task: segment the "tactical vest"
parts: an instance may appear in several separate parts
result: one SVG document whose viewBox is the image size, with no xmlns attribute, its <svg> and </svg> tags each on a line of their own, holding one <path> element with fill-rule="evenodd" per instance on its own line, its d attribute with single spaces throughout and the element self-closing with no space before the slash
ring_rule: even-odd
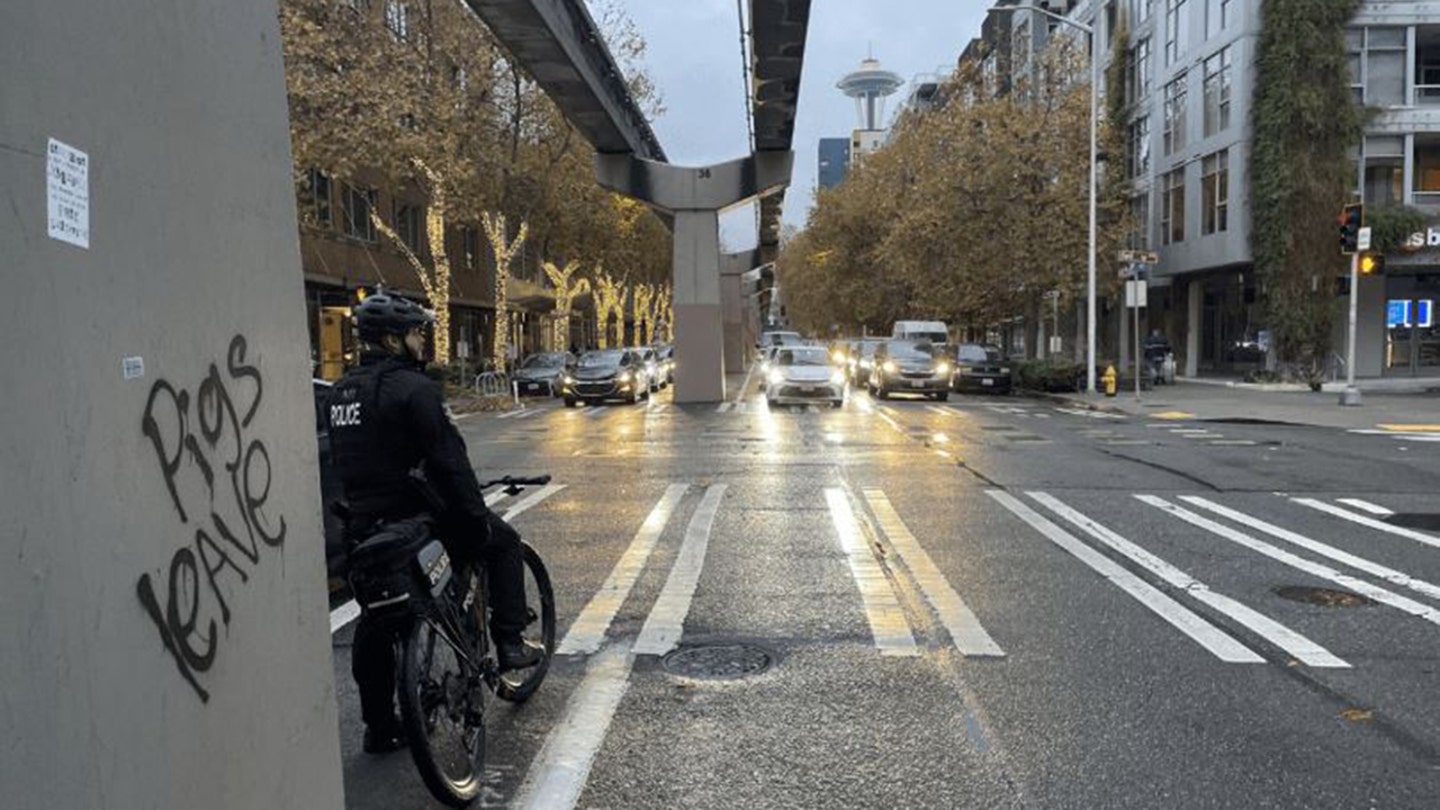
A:
<svg viewBox="0 0 1440 810">
<path fill-rule="evenodd" d="M 387 422 L 381 411 L 380 396 L 382 382 L 386 376 L 403 368 L 403 364 L 387 360 L 363 365 L 348 372 L 332 389 L 328 410 L 328 418 L 334 466 L 343 484 L 346 499 L 351 512 L 363 521 L 405 517 L 424 510 L 408 474 L 417 461 L 403 439 L 403 426 Z"/>
</svg>

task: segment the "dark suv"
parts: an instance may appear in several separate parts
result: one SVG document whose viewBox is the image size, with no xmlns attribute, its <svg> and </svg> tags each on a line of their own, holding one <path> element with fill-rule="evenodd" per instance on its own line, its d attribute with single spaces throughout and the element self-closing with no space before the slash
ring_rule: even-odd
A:
<svg viewBox="0 0 1440 810">
<path fill-rule="evenodd" d="M 1012 387 L 1012 373 L 999 348 L 991 345 L 973 344 L 962 344 L 957 347 L 953 383 L 954 390 L 958 392 L 969 390 L 985 392 L 1008 393 Z"/>
<path fill-rule="evenodd" d="M 644 360 L 637 351 L 626 349 L 586 351 L 561 379 L 561 391 L 566 407 L 575 407 L 579 402 L 594 403 L 609 399 L 623 399 L 633 403 L 649 397 L 649 380 Z"/>
<path fill-rule="evenodd" d="M 949 397 L 952 367 L 943 350 L 928 341 L 901 339 L 891 339 L 878 346 L 873 357 L 868 384 L 871 393 L 881 399 L 886 399 L 893 393 L 913 393 L 931 397 L 942 402 Z"/>
</svg>

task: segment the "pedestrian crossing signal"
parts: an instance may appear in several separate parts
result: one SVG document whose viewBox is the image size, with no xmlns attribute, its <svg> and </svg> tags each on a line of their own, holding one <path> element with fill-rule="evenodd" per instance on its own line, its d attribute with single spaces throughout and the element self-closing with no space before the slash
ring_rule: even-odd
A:
<svg viewBox="0 0 1440 810">
<path fill-rule="evenodd" d="M 1359 265 L 1359 270 L 1362 275 L 1375 275 L 1384 273 L 1385 262 L 1383 254 L 1368 252 L 1361 255 Z"/>
<path fill-rule="evenodd" d="M 1363 204 L 1355 203 L 1345 206 L 1338 219 L 1339 237 L 1341 253 L 1345 255 L 1352 255 L 1359 252 L 1359 233 L 1363 223 Z"/>
</svg>

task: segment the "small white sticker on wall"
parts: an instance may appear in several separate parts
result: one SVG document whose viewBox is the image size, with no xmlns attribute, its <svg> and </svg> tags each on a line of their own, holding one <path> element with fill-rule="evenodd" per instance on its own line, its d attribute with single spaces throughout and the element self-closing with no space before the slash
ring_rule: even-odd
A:
<svg viewBox="0 0 1440 810">
<path fill-rule="evenodd" d="M 126 357 L 122 359 L 122 375 L 125 380 L 130 380 L 144 376 L 144 368 L 143 357 L 137 356 L 132 357 Z"/>
<path fill-rule="evenodd" d="M 51 238 L 89 249 L 89 219 L 88 154 L 51 138 L 48 143 L 47 158 L 47 185 L 48 233 Z"/>
</svg>

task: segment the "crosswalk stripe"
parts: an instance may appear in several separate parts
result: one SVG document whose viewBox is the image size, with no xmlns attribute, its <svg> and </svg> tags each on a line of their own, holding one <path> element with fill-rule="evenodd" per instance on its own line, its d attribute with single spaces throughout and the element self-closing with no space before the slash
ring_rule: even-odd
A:
<svg viewBox="0 0 1440 810">
<path fill-rule="evenodd" d="M 505 500 L 510 497 L 509 493 L 502 489 L 492 493 L 488 493 L 484 495 L 484 499 L 487 506 L 493 509 L 495 505 Z"/>
<path fill-rule="evenodd" d="M 905 524 L 883 491 L 875 489 L 865 489 L 864 494 L 876 516 L 881 529 L 895 548 L 950 635 L 957 649 L 965 656 L 1003 657 L 1005 653 L 987 632 L 960 595 L 955 591 L 939 569 Z"/>
<path fill-rule="evenodd" d="M 1031 491 L 1028 495 L 1073 525 L 1141 566 L 1177 589 L 1235 620 L 1306 665 L 1327 668 L 1350 668 L 1349 664 L 1305 636 L 1229 597 L 1211 590 L 1205 584 L 1046 493 Z"/>
<path fill-rule="evenodd" d="M 1358 514 L 1312 498 L 1292 498 L 1293 502 L 1339 517 L 1348 521 L 1430 546 L 1440 548 L 1440 538 L 1435 537 L 1406 527 L 1396 526 L 1368 516 Z"/>
<path fill-rule="evenodd" d="M 826 488 L 825 494 L 835 529 L 859 590 L 874 642 L 882 656 L 915 656 L 919 654 L 906 618 L 891 584 L 881 569 L 868 545 L 862 537 L 858 522 L 844 490 L 839 488 Z"/>
<path fill-rule="evenodd" d="M 556 654 L 565 655 L 592 653 L 599 649 L 614 617 L 632 589 L 674 510 L 689 488 L 689 484 L 680 483 L 669 486 L 633 538 L 628 548 L 600 588 L 573 623 L 558 648 Z"/>
<path fill-rule="evenodd" d="M 939 406 L 933 405 L 928 405 L 925 409 L 944 416 L 953 415 L 954 411 L 949 411 Z"/>
<path fill-rule="evenodd" d="M 330 612 L 330 627 L 332 635 L 345 626 L 359 617 L 361 610 L 356 601 L 351 599 Z"/>
<path fill-rule="evenodd" d="M 1182 496 L 1180 500 L 1220 515 L 1240 524 L 1257 530 L 1389 582 L 1440 600 L 1440 585 L 1435 585 L 1334 547 L 1198 496 Z"/>
<path fill-rule="evenodd" d="M 1144 606 L 1198 643 L 1221 660 L 1232 663 L 1265 663 L 1263 657 L 1110 559 L 1091 548 L 1008 493 L 991 489 L 985 493 L 1057 545 L 1124 591 Z"/>
<path fill-rule="evenodd" d="M 503 515 L 504 520 L 509 521 L 517 517 L 552 495 L 564 489 L 567 485 L 559 484 L 545 486 L 514 503 Z"/>
<path fill-rule="evenodd" d="M 575 807 L 583 791 L 596 755 L 604 741 L 613 718 L 628 688 L 633 658 L 622 642 L 591 660 L 584 677 L 567 702 L 564 716 L 548 736 L 511 805 L 520 808 L 567 809 Z"/>
<path fill-rule="evenodd" d="M 1413 600 L 1298 556 L 1206 518 L 1156 496 L 1136 494 L 1136 498 L 1191 524 L 1311 575 L 1334 582 L 1372 599 L 1434 624 L 1440 625 L 1440 612 Z"/>
<path fill-rule="evenodd" d="M 1356 498 L 1339 498 L 1338 502 L 1370 513 L 1382 517 L 1388 517 L 1394 514 L 1392 510 L 1365 500 Z"/>
<path fill-rule="evenodd" d="M 511 410 L 498 415 L 497 419 L 511 419 L 525 412 L 522 408 L 515 410 Z"/>
<path fill-rule="evenodd" d="M 716 408 L 716 413 L 725 413 L 729 411 L 732 407 L 733 403 L 728 402 L 724 402 L 719 404 Z"/>
<path fill-rule="evenodd" d="M 726 484 L 718 484 L 708 488 L 689 524 L 679 553 L 663 588 L 643 627 L 633 650 L 634 654 L 664 655 L 674 649 L 682 636 L 684 623 L 689 611 L 705 559 L 714 519 L 727 488 Z"/>
<path fill-rule="evenodd" d="M 588 417 L 593 417 L 598 416 L 605 412 L 605 407 L 600 405 L 591 406 L 583 410 L 583 414 Z"/>
</svg>

